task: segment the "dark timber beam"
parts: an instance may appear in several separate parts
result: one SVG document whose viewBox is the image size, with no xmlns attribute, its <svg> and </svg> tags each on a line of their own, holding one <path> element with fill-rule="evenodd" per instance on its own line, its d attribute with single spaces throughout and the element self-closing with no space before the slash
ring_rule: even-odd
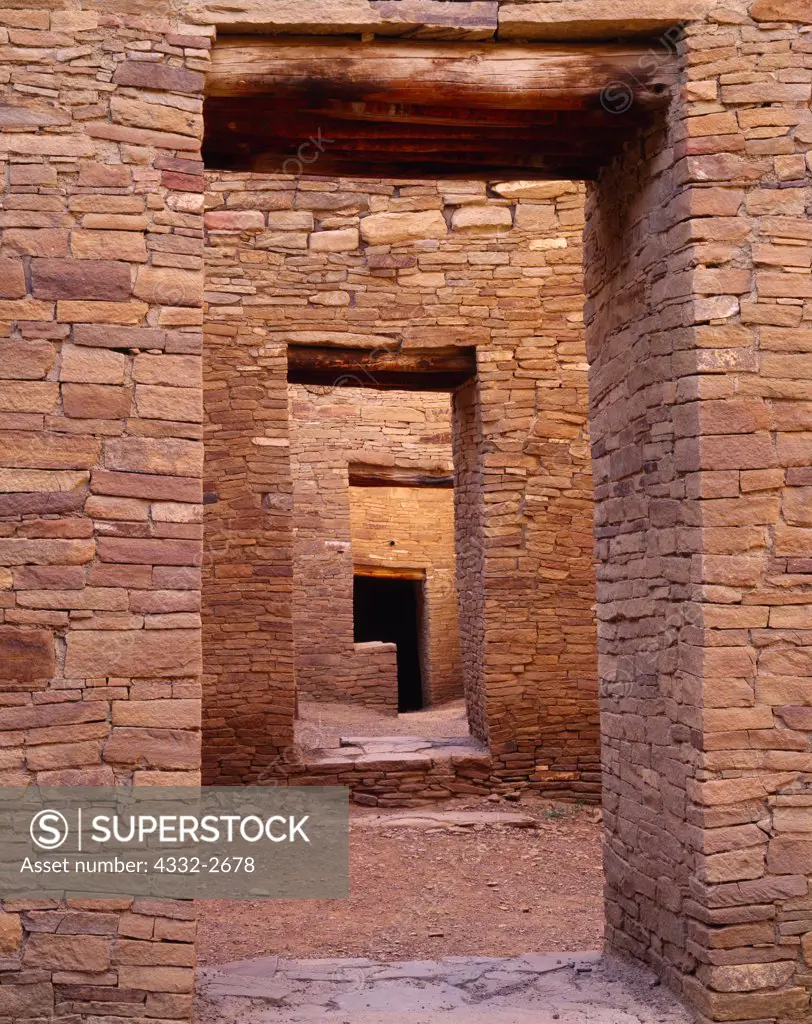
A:
<svg viewBox="0 0 812 1024">
<path fill-rule="evenodd" d="M 288 351 L 288 382 L 296 384 L 315 385 L 328 388 L 361 387 L 383 390 L 392 389 L 420 391 L 451 391 L 476 375 L 476 357 L 474 348 L 439 349 L 409 352 L 298 346 L 289 346 Z"/>
<path fill-rule="evenodd" d="M 394 487 L 451 489 L 454 484 L 454 476 L 441 470 L 403 468 L 399 467 L 375 466 L 358 463 L 350 463 L 348 473 L 350 486 L 365 487 Z"/>
<path fill-rule="evenodd" d="M 630 106 L 645 107 L 663 105 L 677 79 L 676 61 L 667 57 L 657 61 L 647 59 L 649 47 L 645 44 L 546 44 L 524 45 L 480 43 L 366 43 L 332 39 L 289 39 L 228 36 L 219 40 L 213 51 L 211 67 L 206 76 L 207 96 L 220 97 L 272 94 L 276 97 L 302 97 L 312 106 L 330 99 L 358 102 L 457 104 L 478 108 L 529 110 L 570 110 L 599 108 L 612 87 L 628 90 Z"/>
</svg>

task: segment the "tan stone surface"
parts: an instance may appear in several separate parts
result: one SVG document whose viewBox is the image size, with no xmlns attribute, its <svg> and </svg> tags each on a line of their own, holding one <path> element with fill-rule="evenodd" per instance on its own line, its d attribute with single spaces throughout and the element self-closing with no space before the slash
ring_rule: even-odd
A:
<svg viewBox="0 0 812 1024">
<path fill-rule="evenodd" d="M 126 677 L 137 676 L 182 677 L 199 675 L 201 664 L 198 638 L 195 630 L 121 630 L 112 632 L 94 631 L 74 631 L 68 638 L 65 672 L 67 676 L 75 678 L 102 676 Z"/>
<path fill-rule="evenodd" d="M 680 23 L 703 19 L 709 11 L 710 0 L 636 0 L 621 7 L 612 0 L 562 0 L 555 2 L 537 3 L 499 3 L 499 38 L 567 40 L 613 38 L 634 35 L 653 35 Z"/>
</svg>

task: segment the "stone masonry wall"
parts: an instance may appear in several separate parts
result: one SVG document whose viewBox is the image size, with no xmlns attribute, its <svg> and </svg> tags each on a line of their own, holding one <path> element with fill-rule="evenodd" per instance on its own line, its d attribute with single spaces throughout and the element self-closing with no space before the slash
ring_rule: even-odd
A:
<svg viewBox="0 0 812 1024">
<path fill-rule="evenodd" d="M 429 393 L 378 392 L 357 388 L 323 389 L 291 384 L 291 432 L 294 491 L 294 626 L 298 691 L 316 699 L 370 700 L 368 656 L 353 644 L 353 570 L 358 564 L 426 570 L 425 594 L 428 629 L 424 684 L 427 702 L 436 703 L 462 695 L 454 558 L 453 491 L 423 488 L 349 487 L 349 465 L 452 473 L 450 404 L 448 395 Z M 394 663 L 391 675 L 380 683 L 391 691 L 386 704 L 397 707 L 397 682 Z M 375 686 L 375 703 L 381 703 L 382 693 Z"/>
<path fill-rule="evenodd" d="M 587 277 L 599 554 L 610 946 L 645 958 L 699 1007 L 700 1020 L 778 1022 L 810 1019 L 810 703 L 809 557 L 810 418 L 810 13 L 808 0 L 629 0 L 621 10 L 600 0 L 442 5 L 437 15 L 360 0 L 325 0 L 311 26 L 288 0 L 188 6 L 167 0 L 16 0 L 0 12 L 2 255 L 0 642 L 3 781 L 165 781 L 196 777 L 200 661 L 196 598 L 200 445 L 195 430 L 199 378 L 200 102 L 213 22 L 278 30 L 581 40 L 658 30 L 684 20 L 683 89 L 666 124 L 641 136 L 590 190 Z M 207 364 L 211 468 L 207 691 L 216 746 L 212 778 L 257 779 L 292 740 L 291 498 L 284 357 L 289 336 L 374 333 L 409 345 L 478 344 L 480 377 L 455 397 L 458 496 L 473 512 L 460 569 L 486 580 L 462 621 L 463 656 L 480 664 L 474 731 L 488 735 L 501 771 L 588 763 L 584 736 L 559 746 L 557 717 L 591 694 L 591 579 L 578 239 L 581 196 L 564 186 L 485 203 L 479 187 L 272 181 L 211 182 Z M 0 912 L 2 1005 L 15 1019 L 190 1018 L 194 924 L 186 906 L 148 901 L 42 909 L 7 901 Z M 476 235 L 484 206 L 502 211 Z"/>
<path fill-rule="evenodd" d="M 162 785 L 198 782 L 200 762 L 200 681 L 202 212 L 201 91 L 210 48 L 210 33 L 163 18 L 140 20 L 54 3 L 26 10 L 13 3 L 0 11 L 0 157 L 4 194 L 0 233 L 0 785 Z M 3 1020 L 190 1019 L 194 976 L 194 911 L 189 903 L 146 899 L 51 902 L 17 900 L 0 901 L 0 1016 Z"/>
<path fill-rule="evenodd" d="M 599 571 L 600 662 L 606 823 L 607 933 L 609 946 L 647 959 L 695 1004 L 702 1021 L 809 1020 L 812 979 L 812 714 L 810 463 L 812 459 L 812 281 L 810 277 L 812 174 L 812 9 L 792 0 L 733 3 L 706 24 L 690 25 L 679 45 L 685 80 L 667 122 L 650 128 L 590 191 L 587 232 L 587 306 Z"/>
<path fill-rule="evenodd" d="M 454 497 L 451 489 L 354 487 L 350 491 L 351 530 L 355 563 L 392 570 L 417 568 L 426 571 L 422 588 L 422 657 L 424 702 L 428 705 L 439 704 L 462 696 L 463 690 L 454 548 Z"/>
<path fill-rule="evenodd" d="M 214 172 L 208 176 L 207 331 L 214 361 L 228 348 L 228 360 L 207 371 L 207 386 L 216 403 L 228 400 L 247 451 L 263 465 L 261 485 L 236 491 L 231 514 L 255 503 L 258 515 L 225 557 L 235 574 L 277 573 L 273 567 L 250 569 L 246 563 L 273 543 L 280 558 L 290 527 L 287 425 L 278 404 L 287 345 L 402 346 L 403 350 L 476 345 L 478 353 L 476 453 L 470 471 L 483 479 L 473 490 L 484 504 L 479 522 L 482 573 L 462 584 L 483 588 L 462 652 L 482 652 L 483 668 L 471 667 L 483 690 L 471 705 L 483 708 L 497 769 L 508 778 L 531 778 L 543 789 L 596 792 L 598 785 L 591 483 L 586 432 L 586 368 L 581 319 L 582 191 L 574 183 L 501 184 L 490 190 L 483 183 L 367 182 Z M 269 714 L 232 754 L 235 772 L 275 756 L 291 742 L 284 709 L 293 698 L 287 666 L 268 675 L 267 666 L 281 664 L 247 620 L 238 630 L 226 604 L 210 614 L 255 661 Z M 243 472 L 233 460 L 234 428 L 224 423 L 212 429 L 206 457 Z M 229 743 L 218 711 L 225 699 L 223 668 L 212 674 L 210 731 L 227 750 Z M 273 627 L 282 644 L 290 581 L 279 568 Z M 264 529 L 259 497 L 263 487 L 273 503 L 273 541 Z M 250 411 L 265 395 L 272 403 L 259 431 Z M 212 516 L 224 507 L 219 492 Z M 221 657 L 212 641 L 212 660 Z"/>
</svg>

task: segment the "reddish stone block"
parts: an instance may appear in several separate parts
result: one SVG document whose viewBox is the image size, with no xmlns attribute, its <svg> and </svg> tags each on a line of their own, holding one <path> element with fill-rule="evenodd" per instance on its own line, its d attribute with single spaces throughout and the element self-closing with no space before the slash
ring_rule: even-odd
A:
<svg viewBox="0 0 812 1024">
<path fill-rule="evenodd" d="M 179 93 L 198 95 L 202 93 L 205 79 L 203 73 L 183 68 L 177 68 L 152 62 L 132 61 L 122 61 L 117 67 L 113 78 L 114 84 Z"/>
<path fill-rule="evenodd" d="M 16 339 L 12 342 L 4 340 L 0 340 L 0 379 L 25 380 L 35 380 L 44 378 L 54 364 L 56 355 L 54 345 L 47 341 L 30 340 L 24 341 Z"/>
<path fill-rule="evenodd" d="M 195 541 L 102 537 L 98 540 L 98 551 L 100 559 L 104 562 L 120 562 L 138 564 L 180 565 L 200 565 L 202 558 L 201 545 Z"/>
<path fill-rule="evenodd" d="M 32 264 L 32 294 L 38 299 L 50 299 L 127 300 L 132 292 L 131 269 L 128 263 L 102 260 L 46 259 L 33 259 Z"/>
<path fill-rule="evenodd" d="M 133 472 L 111 472 L 104 470 L 98 470 L 92 473 L 90 489 L 92 493 L 152 500 L 163 500 L 198 503 L 202 501 L 202 481 L 197 477 L 163 476 Z"/>
<path fill-rule="evenodd" d="M 12 626 L 0 626 L 0 678 L 4 684 L 13 683 L 19 687 L 25 684 L 32 684 L 50 679 L 54 675 L 56 667 L 53 636 L 49 631 L 43 630 L 16 628 Z M 0 685 L 1 690 L 6 685 Z"/>
<path fill-rule="evenodd" d="M 195 630 L 147 630 L 96 631 L 90 630 L 69 632 L 67 639 L 67 653 L 65 673 L 68 678 L 100 678 L 181 677 L 198 676 L 202 670 L 199 631 Z"/>
<path fill-rule="evenodd" d="M 7 299 L 21 298 L 26 295 L 26 284 L 23 264 L 21 260 L 0 258 L 0 298 Z"/>
<path fill-rule="evenodd" d="M 200 736 L 199 732 L 168 729 L 157 729 L 114 727 L 104 749 L 104 760 L 111 764 L 162 769 L 198 769 L 200 762 Z"/>
<path fill-rule="evenodd" d="M 205 179 L 200 175 L 195 175 L 169 171 L 163 171 L 161 179 L 163 186 L 170 189 L 179 191 L 200 192 L 205 192 Z"/>
<path fill-rule="evenodd" d="M 29 967 L 37 967 L 55 970 L 78 970 L 86 972 L 104 972 L 110 967 L 110 942 L 106 937 L 86 935 L 73 936 L 67 935 L 33 934 L 27 941 L 22 963 Z"/>
<path fill-rule="evenodd" d="M 66 416 L 74 418 L 121 420 L 130 414 L 131 402 L 131 392 L 128 388 L 105 385 L 72 383 L 62 385 L 63 408 Z"/>
</svg>

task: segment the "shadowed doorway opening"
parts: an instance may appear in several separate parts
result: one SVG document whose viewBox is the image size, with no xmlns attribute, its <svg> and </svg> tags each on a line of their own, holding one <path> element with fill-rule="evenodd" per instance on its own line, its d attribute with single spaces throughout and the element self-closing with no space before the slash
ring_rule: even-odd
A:
<svg viewBox="0 0 812 1024">
<path fill-rule="evenodd" d="M 353 597 L 354 639 L 355 643 L 365 643 L 374 641 L 397 644 L 398 712 L 403 713 L 422 709 L 424 705 L 421 660 L 420 627 L 422 600 L 422 580 L 390 576 L 371 576 L 356 574 L 354 578 Z"/>
</svg>

